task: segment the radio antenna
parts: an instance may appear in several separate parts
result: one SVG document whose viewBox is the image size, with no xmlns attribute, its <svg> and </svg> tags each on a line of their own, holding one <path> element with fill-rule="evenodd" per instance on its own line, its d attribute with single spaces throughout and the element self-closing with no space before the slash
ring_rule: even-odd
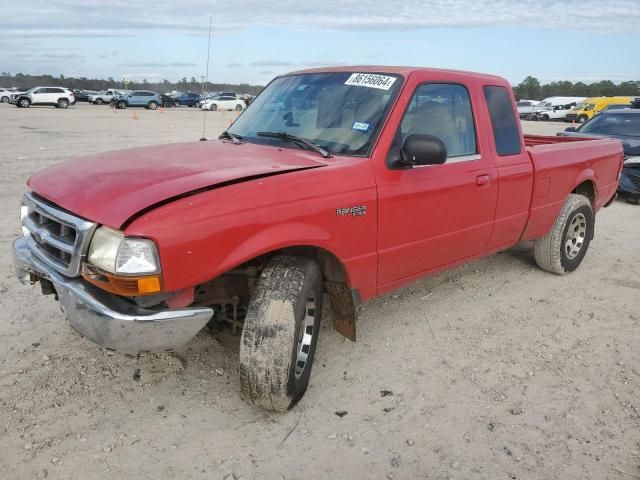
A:
<svg viewBox="0 0 640 480">
<path fill-rule="evenodd" d="M 203 90 L 208 90 L 208 79 L 209 71 L 210 55 L 211 41 L 212 21 L 212 17 L 210 14 L 209 19 L 209 29 L 208 44 L 207 57 L 206 68 L 205 87 Z M 207 141 L 207 138 L 205 137 L 206 123 L 206 111 L 203 107 L 203 123 L 202 136 L 199 141 Z M 205 92 L 201 92 L 204 94 Z"/>
</svg>

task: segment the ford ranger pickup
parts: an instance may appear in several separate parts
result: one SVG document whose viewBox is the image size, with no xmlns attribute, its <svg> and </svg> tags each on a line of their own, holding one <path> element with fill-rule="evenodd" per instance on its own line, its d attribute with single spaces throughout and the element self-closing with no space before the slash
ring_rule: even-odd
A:
<svg viewBox="0 0 640 480">
<path fill-rule="evenodd" d="M 242 395 L 249 402 L 274 411 L 286 411 L 302 397 L 309 383 L 325 296 L 330 302 L 335 330 L 356 341 L 356 305 L 416 280 L 533 239 L 534 259 L 542 269 L 562 276 L 578 268 L 594 236 L 595 213 L 614 200 L 623 163 L 622 145 L 614 139 L 523 136 L 511 87 L 505 79 L 476 73 L 409 67 L 343 67 L 300 71 L 277 77 L 217 140 L 147 147 L 91 155 L 52 166 L 31 176 L 21 207 L 22 236 L 13 242 L 16 274 L 25 285 L 39 283 L 43 294 L 55 295 L 73 329 L 107 349 L 130 353 L 180 349 L 205 326 L 230 325 L 241 331 L 239 375 Z"/>
</svg>

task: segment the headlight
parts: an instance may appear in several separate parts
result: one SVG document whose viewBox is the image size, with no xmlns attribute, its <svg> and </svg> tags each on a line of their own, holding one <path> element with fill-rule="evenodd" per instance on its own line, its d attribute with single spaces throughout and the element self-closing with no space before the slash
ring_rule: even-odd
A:
<svg viewBox="0 0 640 480">
<path fill-rule="evenodd" d="M 123 233 L 107 227 L 100 227 L 94 234 L 89 250 L 88 262 L 101 269 L 114 274 L 129 275 L 153 274 L 161 272 L 156 248 L 154 242 L 148 239 L 126 237 Z"/>
<path fill-rule="evenodd" d="M 640 156 L 631 156 L 629 157 L 625 157 L 624 162 L 624 164 L 628 165 L 629 164 L 636 164 L 640 163 Z"/>
</svg>

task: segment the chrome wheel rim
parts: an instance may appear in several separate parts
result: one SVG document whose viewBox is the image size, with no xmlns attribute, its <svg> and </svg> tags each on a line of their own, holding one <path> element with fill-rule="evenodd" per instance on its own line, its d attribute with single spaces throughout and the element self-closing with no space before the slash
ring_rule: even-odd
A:
<svg viewBox="0 0 640 480">
<path fill-rule="evenodd" d="M 586 218 L 583 213 L 578 213 L 573 218 L 568 228 L 565 243 L 565 253 L 568 259 L 573 259 L 578 256 L 584 244 L 586 236 Z"/>
<path fill-rule="evenodd" d="M 309 362 L 308 361 L 310 351 L 314 336 L 316 334 L 315 329 L 316 302 L 313 295 L 307 299 L 305 310 L 305 316 L 302 323 L 298 337 L 296 349 L 295 378 L 298 379 L 302 376 Z"/>
</svg>

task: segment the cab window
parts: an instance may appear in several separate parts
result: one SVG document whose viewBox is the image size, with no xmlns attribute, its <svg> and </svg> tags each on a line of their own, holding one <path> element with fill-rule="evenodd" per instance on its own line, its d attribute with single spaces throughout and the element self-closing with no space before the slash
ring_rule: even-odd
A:
<svg viewBox="0 0 640 480">
<path fill-rule="evenodd" d="M 457 84 L 430 83 L 421 85 L 417 88 L 401 122 L 399 131 L 396 137 L 396 142 L 400 147 L 409 135 L 416 134 L 432 135 L 441 139 L 446 146 L 448 159 L 477 154 L 476 133 L 469 94 L 464 86 Z"/>
</svg>

